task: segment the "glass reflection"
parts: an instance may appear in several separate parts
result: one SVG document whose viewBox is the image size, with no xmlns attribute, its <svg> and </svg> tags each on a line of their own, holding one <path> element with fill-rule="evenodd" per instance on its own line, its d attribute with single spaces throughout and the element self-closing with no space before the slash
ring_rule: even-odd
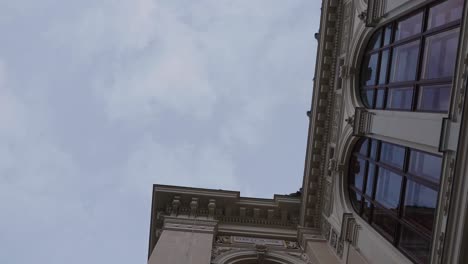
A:
<svg viewBox="0 0 468 264">
<path fill-rule="evenodd" d="M 403 166 L 405 154 L 405 150 L 403 147 L 391 144 L 386 143 L 382 143 L 381 146 L 380 160 L 383 162 L 396 167 L 398 168 L 402 168 Z"/>
<path fill-rule="evenodd" d="M 404 226 L 402 226 L 402 229 L 399 243 L 399 247 L 405 251 L 410 254 L 415 258 L 422 263 L 429 263 L 430 259 L 430 242 L 425 239 L 415 232 Z"/>
<path fill-rule="evenodd" d="M 398 208 L 400 198 L 400 194 L 402 178 L 400 175 L 388 170 L 379 167 L 379 171 L 377 179 L 377 184 L 375 196 L 375 200 L 387 208 L 392 210 L 396 212 Z"/>
<path fill-rule="evenodd" d="M 436 85 L 432 86 L 420 86 L 420 96 L 418 105 L 418 109 L 426 111 L 433 111 L 446 112 L 449 110 L 450 102 L 450 97 L 451 85 Z"/>
<path fill-rule="evenodd" d="M 433 230 L 432 229 L 433 223 L 437 201 L 437 192 L 433 190 L 422 185 L 416 183 L 410 180 L 407 181 L 404 208 L 404 215 L 407 219 L 419 224 L 425 228 L 429 231 Z"/>
<path fill-rule="evenodd" d="M 388 214 L 387 214 L 385 210 L 378 207 L 374 207 L 373 214 L 372 224 L 377 227 L 378 227 L 385 237 L 391 241 L 394 241 L 395 231 L 397 223 L 397 221 Z"/>
<path fill-rule="evenodd" d="M 441 157 L 414 150 L 411 150 L 409 165 L 409 173 L 422 177 L 435 183 L 439 183 L 441 174 L 442 161 Z"/>
<path fill-rule="evenodd" d="M 355 176 L 350 178 L 350 184 L 354 185 L 357 189 L 362 191 L 363 189 L 363 185 L 366 167 L 366 161 L 362 159 L 358 158 L 354 158 L 351 165 L 351 173 Z"/>
<path fill-rule="evenodd" d="M 364 62 L 363 65 L 367 65 L 367 67 L 363 67 L 362 72 L 361 80 L 363 81 L 364 85 L 368 86 L 371 85 L 375 85 L 376 81 L 377 72 L 378 54 L 379 53 L 376 53 L 366 57 Z"/>
<path fill-rule="evenodd" d="M 376 167 L 373 163 L 369 163 L 368 174 L 367 172 L 366 190 L 365 194 L 372 198 L 373 189 L 373 185 L 375 176 L 375 167 Z"/>
<path fill-rule="evenodd" d="M 378 31 L 374 33 L 369 43 L 369 50 L 372 50 L 380 48 L 381 44 L 381 40 L 382 30 L 378 30 Z"/>
<path fill-rule="evenodd" d="M 386 50 L 382 52 L 380 66 L 379 80 L 378 83 L 381 84 L 385 84 L 386 82 L 387 71 L 388 65 L 389 54 L 389 50 Z"/>
<path fill-rule="evenodd" d="M 423 13 L 419 13 L 415 15 L 399 22 L 397 26 L 396 31 L 395 40 L 398 40 L 406 38 L 417 34 L 421 32 Z"/>
<path fill-rule="evenodd" d="M 426 79 L 449 77 L 453 76 L 455 65 L 457 52 L 459 29 L 456 29 L 448 31 L 426 38 L 423 68 L 423 78 Z"/>
<path fill-rule="evenodd" d="M 428 25 L 428 29 L 436 27 L 461 19 L 462 16 L 463 0 L 447 0 L 442 3 L 431 8 L 429 12 Z"/>
<path fill-rule="evenodd" d="M 375 108 L 379 109 L 383 109 L 384 108 L 385 98 L 385 90 L 383 89 L 378 89 L 377 92 L 375 106 Z"/>
<path fill-rule="evenodd" d="M 391 71 L 391 82 L 408 81 L 415 80 L 416 74 L 417 64 L 419 49 L 419 40 L 412 42 L 394 48 Z"/>
<path fill-rule="evenodd" d="M 390 24 L 385 28 L 384 39 L 384 45 L 386 45 L 390 44 L 391 40 L 392 28 L 392 24 Z"/>
<path fill-rule="evenodd" d="M 411 87 L 405 87 L 403 88 L 392 88 L 388 90 L 387 107 L 390 108 L 395 109 L 410 110 L 412 105 L 413 93 L 413 88 Z"/>
</svg>

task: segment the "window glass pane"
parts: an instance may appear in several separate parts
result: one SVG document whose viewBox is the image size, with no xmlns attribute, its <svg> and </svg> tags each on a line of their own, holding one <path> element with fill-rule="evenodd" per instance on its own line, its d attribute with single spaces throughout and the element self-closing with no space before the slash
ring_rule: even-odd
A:
<svg viewBox="0 0 468 264">
<path fill-rule="evenodd" d="M 369 221 L 371 214 L 371 205 L 370 201 L 369 201 L 365 199 L 364 198 L 363 214 L 363 218 Z"/>
<path fill-rule="evenodd" d="M 386 45 L 390 44 L 391 38 L 392 24 L 388 25 L 385 29 L 384 38 L 384 45 Z"/>
<path fill-rule="evenodd" d="M 397 221 L 386 213 L 383 209 L 376 207 L 374 207 L 373 214 L 373 218 L 372 222 L 375 227 L 376 225 L 386 238 L 393 242 L 394 241 L 395 231 L 397 223 Z"/>
<path fill-rule="evenodd" d="M 371 85 L 375 85 L 376 81 L 377 68 L 378 58 L 378 53 L 376 53 L 369 56 L 366 56 L 364 60 L 361 79 L 364 85 L 367 86 Z"/>
<path fill-rule="evenodd" d="M 358 189 L 362 191 L 363 189 L 363 185 L 366 166 L 366 161 L 362 159 L 358 158 L 353 158 L 352 160 L 351 167 L 351 171 L 350 184 L 355 186 Z"/>
<path fill-rule="evenodd" d="M 428 29 L 443 25 L 456 20 L 461 19 L 462 16 L 463 0 L 448 0 L 444 2 L 431 8 L 429 12 Z"/>
<path fill-rule="evenodd" d="M 407 228 L 402 225 L 402 229 L 400 238 L 399 247 L 416 259 L 421 263 L 430 263 L 430 242 L 426 240 L 418 234 Z"/>
<path fill-rule="evenodd" d="M 387 208 L 393 211 L 397 211 L 400 198 L 400 194 L 402 178 L 400 175 L 393 172 L 385 169 L 381 167 L 379 167 L 378 173 L 376 193 L 375 194 L 375 200 Z"/>
<path fill-rule="evenodd" d="M 374 94 L 374 89 L 365 89 L 361 91 L 362 98 L 364 105 L 368 108 L 373 108 L 373 104 L 374 98 L 373 100 Z"/>
<path fill-rule="evenodd" d="M 409 173 L 422 177 L 435 183 L 439 183 L 441 174 L 442 158 L 434 155 L 427 154 L 427 153 L 411 150 L 409 165 Z"/>
<path fill-rule="evenodd" d="M 352 205 L 354 208 L 356 212 L 360 213 L 361 203 L 361 198 L 362 196 L 354 191 L 350 189 L 349 191 L 350 193 L 350 198 Z"/>
<path fill-rule="evenodd" d="M 388 90 L 387 107 L 388 108 L 395 109 L 410 110 L 412 105 L 413 93 L 413 88 L 411 87 L 405 87 L 403 88 L 391 88 Z"/>
<path fill-rule="evenodd" d="M 381 147 L 380 160 L 383 162 L 401 169 L 403 166 L 404 161 L 405 149 L 402 147 L 395 145 L 382 142 Z"/>
<path fill-rule="evenodd" d="M 378 141 L 374 139 L 372 139 L 371 142 L 371 157 L 373 160 L 377 160 L 377 149 Z"/>
<path fill-rule="evenodd" d="M 360 140 L 357 146 L 358 149 L 360 154 L 367 156 L 368 156 L 368 149 L 369 139 L 367 138 L 363 140 Z"/>
<path fill-rule="evenodd" d="M 385 89 L 379 89 L 377 90 L 376 101 L 375 108 L 379 109 L 383 109 L 384 107 L 385 91 Z"/>
<path fill-rule="evenodd" d="M 366 194 L 370 197 L 372 197 L 373 186 L 375 175 L 375 166 L 373 163 L 369 163 L 368 173 L 366 185 Z"/>
<path fill-rule="evenodd" d="M 418 107 L 419 110 L 432 111 L 437 111 L 446 112 L 449 110 L 451 85 L 437 85 L 433 86 L 421 86 L 420 91 Z"/>
<path fill-rule="evenodd" d="M 380 84 L 384 84 L 386 83 L 386 79 L 387 73 L 386 75 L 387 70 L 389 55 L 389 50 L 386 50 L 382 52 L 380 66 L 379 80 L 378 83 Z"/>
<path fill-rule="evenodd" d="M 419 40 L 410 43 L 399 46 L 397 46 L 394 50 L 391 69 L 391 82 L 408 81 L 415 80 L 416 74 L 417 64 L 419 49 Z"/>
<path fill-rule="evenodd" d="M 437 192 L 433 190 L 422 185 L 416 183 L 408 179 L 407 183 L 404 206 L 404 217 L 409 220 L 419 224 L 425 228 L 429 231 L 433 230 L 432 229 L 433 223 L 437 201 Z"/>
<path fill-rule="evenodd" d="M 426 38 L 425 49 L 423 64 L 423 74 L 422 78 L 427 79 L 447 77 L 452 77 L 455 67 L 458 43 L 459 28 L 452 30 L 448 31 Z"/>
<path fill-rule="evenodd" d="M 375 32 L 370 41 L 368 45 L 368 50 L 374 50 L 380 48 L 381 44 L 381 40 L 382 30 L 377 30 L 379 31 Z"/>
<path fill-rule="evenodd" d="M 422 13 L 420 13 L 413 16 L 399 22 L 396 29 L 396 33 L 395 40 L 398 40 L 406 38 L 412 36 L 421 32 L 422 22 Z"/>
</svg>

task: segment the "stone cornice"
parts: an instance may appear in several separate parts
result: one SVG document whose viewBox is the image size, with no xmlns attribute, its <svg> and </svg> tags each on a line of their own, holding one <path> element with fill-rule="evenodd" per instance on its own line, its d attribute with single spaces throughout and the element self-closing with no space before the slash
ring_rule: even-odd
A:
<svg viewBox="0 0 468 264">
<path fill-rule="evenodd" d="M 296 196 L 279 195 L 275 195 L 273 199 L 267 199 L 244 197 L 240 197 L 240 192 L 232 191 L 207 189 L 160 185 L 153 185 L 153 192 L 152 217 L 150 231 L 150 240 L 149 251 L 151 252 L 155 245 L 162 230 L 174 230 L 196 232 L 212 233 L 216 232 L 216 228 L 213 223 L 220 223 L 240 226 L 239 233 L 247 236 L 248 232 L 242 232 L 242 227 L 247 230 L 249 226 L 254 226 L 260 230 L 265 227 L 275 228 L 279 230 L 295 230 L 299 220 L 300 202 L 300 197 Z M 289 233 L 285 237 L 290 238 Z M 263 232 L 258 232 L 259 236 Z"/>
<path fill-rule="evenodd" d="M 182 218 L 178 217 L 164 216 L 163 230 L 183 231 L 199 233 L 206 233 L 215 234 L 217 229 L 218 221 L 214 220 L 204 220 L 193 218 Z"/>
</svg>

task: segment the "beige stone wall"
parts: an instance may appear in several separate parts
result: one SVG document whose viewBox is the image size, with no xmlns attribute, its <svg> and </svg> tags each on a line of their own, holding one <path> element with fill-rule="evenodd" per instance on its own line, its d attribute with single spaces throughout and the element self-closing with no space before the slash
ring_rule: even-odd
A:
<svg viewBox="0 0 468 264">
<path fill-rule="evenodd" d="M 148 262 L 148 264 L 206 264 L 210 263 L 213 240 L 213 234 L 190 232 L 168 230 L 164 230 L 161 235 L 156 245 Z"/>
</svg>

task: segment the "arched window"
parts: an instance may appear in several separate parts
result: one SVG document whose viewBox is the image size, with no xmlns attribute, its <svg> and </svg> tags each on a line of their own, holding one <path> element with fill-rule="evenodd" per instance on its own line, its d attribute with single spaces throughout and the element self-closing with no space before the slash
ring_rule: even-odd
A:
<svg viewBox="0 0 468 264">
<path fill-rule="evenodd" d="M 434 3 L 410 15 L 387 24 L 375 32 L 368 44 L 362 64 L 360 83 L 361 99 L 368 109 L 380 109 L 431 112 L 448 112 L 450 103 L 450 95 L 457 54 L 459 34 L 462 14 L 463 0 L 447 0 Z"/>
<path fill-rule="evenodd" d="M 364 138 L 359 140 L 354 149 L 350 164 L 348 181 L 350 198 L 355 211 L 368 223 L 412 260 L 418 263 L 428 263 L 430 259 L 431 244 L 433 233 L 433 228 L 440 182 L 442 163 L 442 156 L 431 154 L 418 150 L 373 139 Z"/>
</svg>

